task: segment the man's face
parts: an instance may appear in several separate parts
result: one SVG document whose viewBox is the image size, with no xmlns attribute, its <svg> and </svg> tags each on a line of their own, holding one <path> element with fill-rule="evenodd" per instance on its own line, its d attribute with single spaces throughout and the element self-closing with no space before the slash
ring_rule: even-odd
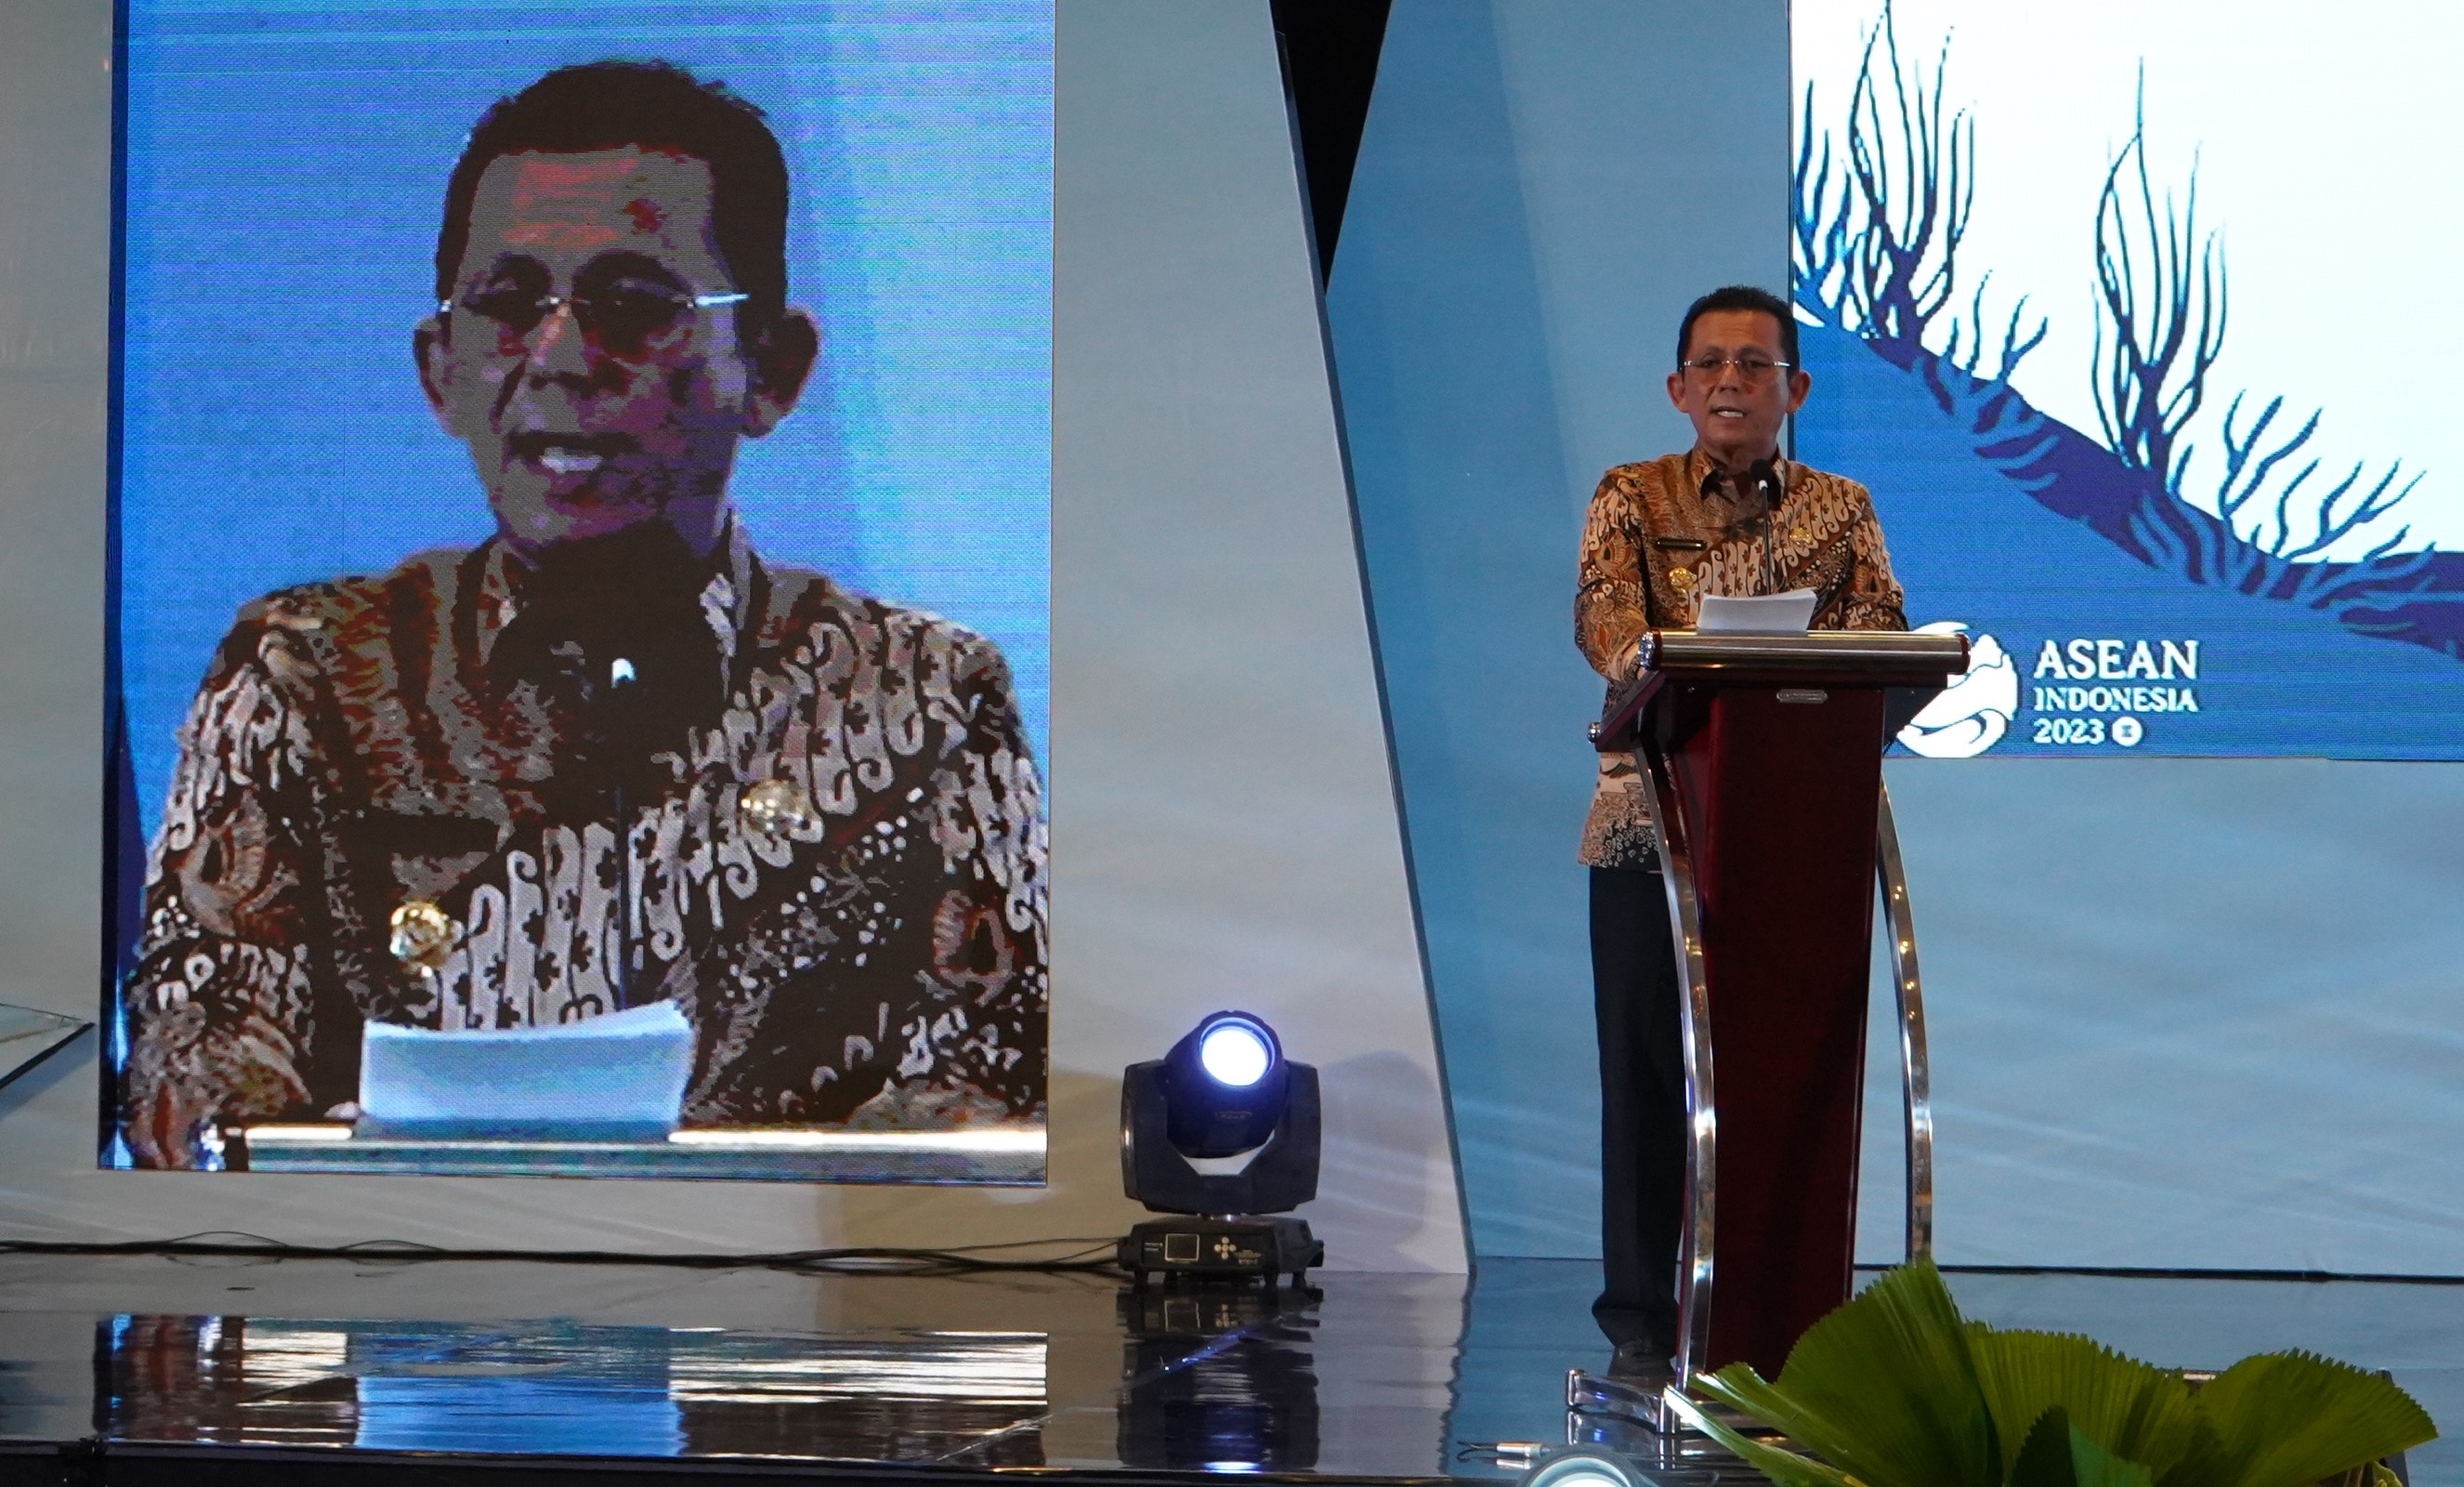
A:
<svg viewBox="0 0 2464 1487">
<path fill-rule="evenodd" d="M 423 324 L 414 340 L 423 387 L 442 427 L 468 445 L 503 537 L 520 551 L 605 535 L 654 519 L 671 522 L 696 552 L 706 552 L 723 524 L 725 489 L 739 437 L 766 433 L 792 407 L 815 353 L 811 322 L 796 310 L 758 336 L 739 338 L 739 304 L 693 302 L 737 289 L 714 242 L 712 171 L 704 161 L 629 147 L 587 153 L 507 155 L 488 164 L 475 189 L 470 235 L 448 312 Z"/>
<path fill-rule="evenodd" d="M 1692 363 L 1714 359 L 1725 364 L 1706 373 L 1685 366 L 1667 378 L 1670 401 L 1692 421 L 1699 446 L 1725 466 L 1737 471 L 1776 453 L 1783 420 L 1804 403 L 1811 380 L 1802 370 L 1770 371 L 1752 377 L 1738 369 L 1737 362 L 1774 365 L 1782 360 L 1781 326 L 1773 316 L 1758 310 L 1711 310 L 1698 317 L 1692 328 L 1683 360 Z"/>
</svg>

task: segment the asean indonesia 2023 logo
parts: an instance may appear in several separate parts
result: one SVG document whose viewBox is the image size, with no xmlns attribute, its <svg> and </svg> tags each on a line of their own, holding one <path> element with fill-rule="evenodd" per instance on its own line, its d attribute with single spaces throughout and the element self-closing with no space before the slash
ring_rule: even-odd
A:
<svg viewBox="0 0 2464 1487">
<path fill-rule="evenodd" d="M 1971 638 L 1969 668 L 1925 706 L 1898 735 L 1899 742 L 1919 756 L 1933 758 L 1968 758 L 1983 753 L 2006 736 L 2020 704 L 2018 669 L 1993 635 L 1979 633 Z M 1965 622 L 1942 621 L 1916 627 L 1920 633 L 1961 634 L 1969 631 Z"/>
</svg>

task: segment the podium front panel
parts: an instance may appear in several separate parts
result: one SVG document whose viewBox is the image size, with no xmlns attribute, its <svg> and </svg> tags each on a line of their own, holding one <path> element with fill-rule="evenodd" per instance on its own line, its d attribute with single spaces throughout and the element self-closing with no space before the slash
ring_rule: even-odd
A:
<svg viewBox="0 0 2464 1487">
<path fill-rule="evenodd" d="M 1716 1103 L 1716 1241 L 1707 1356 L 1693 1360 L 1698 1372 L 1742 1360 L 1772 1378 L 1804 1329 L 1848 1298 L 1853 1253 L 1884 699 L 1879 688 L 1675 683 L 1654 711 L 1656 750 L 1667 763 L 1685 825 L 1698 900 Z"/>
</svg>

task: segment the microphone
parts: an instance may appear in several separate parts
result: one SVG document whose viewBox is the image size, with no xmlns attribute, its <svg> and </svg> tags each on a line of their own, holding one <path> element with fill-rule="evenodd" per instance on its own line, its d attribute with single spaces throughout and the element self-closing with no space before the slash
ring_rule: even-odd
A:
<svg viewBox="0 0 2464 1487">
<path fill-rule="evenodd" d="M 1755 461 L 1747 474 L 1760 496 L 1763 512 L 1762 529 L 1764 565 L 1764 593 L 1776 592 L 1777 580 L 1771 544 L 1775 516 L 1774 495 L 1778 482 L 1773 460 L 1768 457 Z"/>
</svg>

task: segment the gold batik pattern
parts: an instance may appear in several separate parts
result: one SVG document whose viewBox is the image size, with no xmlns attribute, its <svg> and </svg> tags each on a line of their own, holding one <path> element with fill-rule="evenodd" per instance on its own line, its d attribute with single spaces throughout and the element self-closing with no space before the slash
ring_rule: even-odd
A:
<svg viewBox="0 0 2464 1487">
<path fill-rule="evenodd" d="M 1045 1099 L 1046 852 L 1042 792 L 1003 661 L 991 642 L 934 616 L 849 594 L 819 575 L 766 567 L 732 535 L 699 597 L 722 676 L 708 721 L 678 725 L 618 817 L 558 781 L 580 745 L 576 718 L 500 637 L 522 611 L 520 576 L 498 544 L 416 556 L 386 575 L 288 589 L 246 607 L 193 701 L 144 889 L 143 921 L 122 993 L 129 1044 L 121 1088 L 122 1132 L 141 1165 L 210 1165 L 224 1124 L 319 1118 L 356 1098 L 360 1034 L 369 1021 L 449 1030 L 554 1026 L 616 1010 L 615 957 L 632 946 L 631 1001 L 672 1000 L 696 1032 L 688 1125 L 951 1121 L 1035 1114 Z M 396 962 L 385 945 L 388 915 L 409 899 L 434 903 L 452 922 L 451 942 L 431 973 Z M 765 834 L 738 811 L 745 791 L 784 780 L 811 806 L 802 824 Z"/>
</svg>

